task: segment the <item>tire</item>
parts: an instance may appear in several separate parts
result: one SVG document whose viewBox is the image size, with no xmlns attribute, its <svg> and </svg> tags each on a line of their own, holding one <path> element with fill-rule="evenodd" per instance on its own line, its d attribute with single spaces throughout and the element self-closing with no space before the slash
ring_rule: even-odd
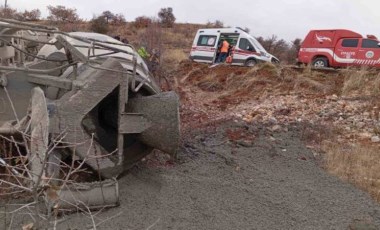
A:
<svg viewBox="0 0 380 230">
<path fill-rule="evenodd" d="M 252 67 L 256 65 L 257 63 L 258 62 L 254 59 L 250 59 L 245 62 L 245 66 L 250 67 Z"/>
<path fill-rule="evenodd" d="M 278 59 L 272 58 L 271 61 L 271 63 L 277 65 L 275 64 L 280 64 L 280 61 Z"/>
<path fill-rule="evenodd" d="M 327 68 L 328 66 L 328 59 L 324 57 L 320 57 L 313 60 L 315 61 L 312 62 L 312 66 L 316 68 Z"/>
</svg>

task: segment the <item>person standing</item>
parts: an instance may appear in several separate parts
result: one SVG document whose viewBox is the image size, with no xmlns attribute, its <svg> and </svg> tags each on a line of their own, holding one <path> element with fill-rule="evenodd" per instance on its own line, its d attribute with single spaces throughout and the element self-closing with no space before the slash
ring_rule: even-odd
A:
<svg viewBox="0 0 380 230">
<path fill-rule="evenodd" d="M 160 54 L 159 50 L 153 48 L 152 53 L 149 58 L 148 67 L 151 72 L 155 75 L 157 75 L 159 69 L 160 63 Z"/>
<path fill-rule="evenodd" d="M 223 40 L 220 52 L 218 59 L 218 63 L 225 62 L 228 52 L 229 47 L 229 43 L 225 40 Z"/>
</svg>

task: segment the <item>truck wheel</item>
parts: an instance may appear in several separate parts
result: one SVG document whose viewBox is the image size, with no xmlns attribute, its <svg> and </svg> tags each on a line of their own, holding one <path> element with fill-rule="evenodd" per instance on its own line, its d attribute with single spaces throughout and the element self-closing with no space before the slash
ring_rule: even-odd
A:
<svg viewBox="0 0 380 230">
<path fill-rule="evenodd" d="M 312 63 L 312 66 L 316 68 L 324 68 L 328 67 L 328 62 L 327 58 L 323 57 L 318 57 L 320 58 L 316 58 Z"/>
<path fill-rule="evenodd" d="M 250 67 L 252 67 L 256 65 L 257 64 L 256 60 L 252 59 L 250 59 L 245 62 L 245 66 Z"/>
<path fill-rule="evenodd" d="M 280 61 L 278 59 L 274 58 L 272 58 L 271 61 L 271 63 L 276 64 L 280 64 Z"/>
</svg>

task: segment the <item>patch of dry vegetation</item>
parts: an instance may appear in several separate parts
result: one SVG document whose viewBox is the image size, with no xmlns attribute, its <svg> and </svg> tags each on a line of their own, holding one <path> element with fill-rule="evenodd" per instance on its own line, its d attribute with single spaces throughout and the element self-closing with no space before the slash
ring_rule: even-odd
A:
<svg viewBox="0 0 380 230">
<path fill-rule="evenodd" d="M 168 47 L 173 48 L 181 49 L 184 48 L 188 48 L 190 49 L 192 43 L 193 37 L 194 36 L 189 37 L 185 35 L 180 33 L 176 33 L 173 29 L 165 29 L 164 38 L 164 44 L 168 45 Z"/>
<path fill-rule="evenodd" d="M 268 95 L 298 94 L 305 95 L 330 95 L 339 92 L 341 87 L 338 78 L 332 77 L 326 77 L 325 74 L 312 72 L 308 73 L 308 70 L 300 72 L 291 68 L 270 64 L 272 63 L 263 63 L 261 64 L 249 69 L 244 73 L 239 74 L 239 71 L 233 72 L 224 71 L 224 75 L 227 75 L 225 82 L 227 86 L 225 93 L 220 97 L 224 98 L 232 96 L 246 97 L 264 98 Z"/>
<path fill-rule="evenodd" d="M 164 61 L 163 65 L 173 65 L 173 67 L 177 67 L 178 64 L 183 61 L 187 59 L 188 59 L 188 55 L 181 49 L 167 49 L 163 54 L 162 60 Z"/>
<path fill-rule="evenodd" d="M 342 90 L 342 94 L 346 96 L 350 95 L 361 96 L 375 96 L 379 95 L 380 91 L 380 75 L 377 71 L 369 70 L 365 68 L 360 70 L 348 69 L 343 71 L 343 75 L 345 76 L 344 84 Z"/>
<path fill-rule="evenodd" d="M 257 86 L 261 85 L 265 85 L 273 83 L 280 82 L 281 80 L 279 77 L 279 71 L 276 66 L 270 63 L 263 63 L 252 68 L 245 74 L 238 75 L 227 79 L 227 83 L 230 87 L 231 90 L 236 91 L 243 91 L 248 93 L 249 91 L 254 90 Z"/>
<path fill-rule="evenodd" d="M 362 145 L 349 146 L 345 145 L 340 145 L 333 143 L 324 143 L 323 149 L 326 153 L 326 166 L 328 171 L 333 174 L 369 192 L 373 198 L 380 202 L 380 172 L 379 168 L 380 164 L 380 152 L 378 147 Z"/>
<path fill-rule="evenodd" d="M 218 76 L 214 73 L 211 73 L 207 75 L 197 83 L 198 87 L 205 91 L 212 92 L 217 92 L 223 90 L 225 87 L 225 85 L 222 79 L 215 77 Z"/>
<path fill-rule="evenodd" d="M 331 90 L 331 87 L 311 78 L 305 77 L 301 75 L 299 76 L 297 76 L 294 81 L 294 90 L 297 91 L 301 91 L 306 88 L 310 89 L 310 91 L 318 92 L 322 92 L 326 94 Z"/>
<path fill-rule="evenodd" d="M 184 72 L 181 82 L 200 87 L 203 91 L 220 92 L 219 99 L 228 104 L 233 104 L 240 103 L 250 98 L 263 99 L 269 95 L 276 95 L 293 94 L 321 96 L 325 95 L 340 94 L 342 83 L 336 72 L 332 77 L 324 73 L 312 71 L 308 72 L 308 70 L 301 71 L 286 67 L 269 63 L 261 63 L 251 68 L 231 66 L 226 64 L 223 64 L 213 68 L 207 68 L 210 66 L 203 64 L 196 64 L 192 63 L 189 68 L 188 66 L 179 65 L 179 72 Z M 187 71 L 180 70 L 185 68 Z"/>
</svg>

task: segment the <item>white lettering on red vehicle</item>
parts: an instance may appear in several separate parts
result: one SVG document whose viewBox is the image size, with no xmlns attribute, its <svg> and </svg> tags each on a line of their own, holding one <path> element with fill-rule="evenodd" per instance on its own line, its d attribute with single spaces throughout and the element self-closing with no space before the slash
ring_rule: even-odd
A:
<svg viewBox="0 0 380 230">
<path fill-rule="evenodd" d="M 350 58 L 355 56 L 356 54 L 356 52 L 341 52 L 340 54 L 341 56 L 345 56 L 345 58 L 350 59 Z"/>
<path fill-rule="evenodd" d="M 331 38 L 323 36 L 318 36 L 320 35 L 316 34 L 316 39 L 319 41 L 317 42 L 324 43 L 322 42 L 327 41 L 332 42 Z"/>
<path fill-rule="evenodd" d="M 347 52 L 342 52 L 339 54 L 345 57 L 345 58 L 340 57 L 330 49 L 326 48 L 304 48 L 300 51 L 307 52 L 311 52 L 315 53 L 324 54 L 329 57 L 334 59 L 335 61 L 339 63 L 350 64 L 369 65 L 376 65 L 380 64 L 380 58 L 379 60 L 357 59 L 353 58 L 356 54 L 356 52 L 351 52 L 353 51 Z"/>
</svg>

